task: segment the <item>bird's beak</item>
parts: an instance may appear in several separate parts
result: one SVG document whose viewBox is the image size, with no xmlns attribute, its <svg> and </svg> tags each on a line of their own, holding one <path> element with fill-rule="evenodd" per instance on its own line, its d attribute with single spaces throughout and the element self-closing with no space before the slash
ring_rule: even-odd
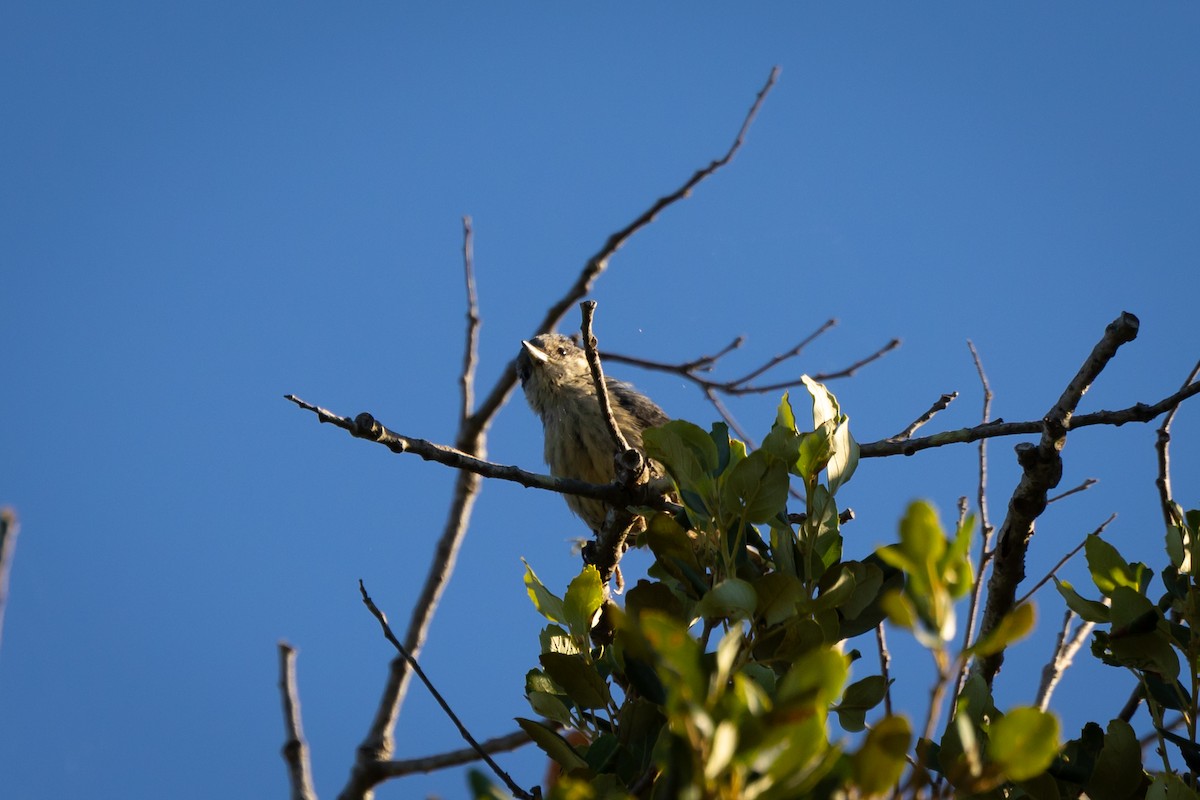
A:
<svg viewBox="0 0 1200 800">
<path fill-rule="evenodd" d="M 549 356 L 544 352 L 526 340 L 522 340 L 522 344 L 528 354 L 534 359 L 543 363 L 548 362 Z"/>
</svg>

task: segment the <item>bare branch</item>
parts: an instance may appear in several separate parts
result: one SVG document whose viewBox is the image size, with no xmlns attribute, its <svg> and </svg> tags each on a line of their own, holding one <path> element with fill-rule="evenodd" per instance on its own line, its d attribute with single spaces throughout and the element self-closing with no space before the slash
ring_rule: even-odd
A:
<svg viewBox="0 0 1200 800">
<path fill-rule="evenodd" d="M 427 773 L 475 762 L 481 759 L 480 751 L 490 755 L 507 752 L 517 749 L 531 742 L 526 732 L 520 730 L 480 742 L 478 751 L 472 748 L 466 748 L 424 757 L 386 762 L 379 766 L 385 778 L 394 778 L 417 773 Z M 556 727 L 557 723 L 546 721 L 545 723 Z"/>
<path fill-rule="evenodd" d="M 1178 509 L 1172 498 L 1170 479 L 1170 460 L 1169 456 L 1170 428 L 1178 406 L 1176 406 L 1167 413 L 1156 435 L 1156 447 L 1158 474 L 1156 481 L 1165 523 L 1167 527 L 1183 525 L 1183 520 L 1178 517 Z M 1200 371 L 1200 362 L 1197 362 L 1183 383 L 1184 388 L 1192 385 Z"/>
<path fill-rule="evenodd" d="M 914 432 L 931 420 L 939 412 L 946 409 L 958 396 L 958 391 L 945 393 L 925 412 L 902 431 L 889 439 L 889 441 L 902 441 L 910 439 Z"/>
<path fill-rule="evenodd" d="M 596 301 L 585 301 L 580 304 L 582 315 L 581 329 L 582 343 L 591 373 L 599 404 L 601 414 L 617 451 L 628 451 L 630 447 L 614 417 L 601 362 L 596 349 L 597 341 L 592 331 L 593 322 L 596 306 Z"/>
<path fill-rule="evenodd" d="M 385 637 L 399 653 L 453 723 L 458 729 L 460 734 L 472 749 L 476 751 L 489 767 L 505 784 L 513 795 L 524 800 L 534 800 L 534 796 L 517 785 L 505 771 L 500 768 L 488 753 L 484 751 L 425 674 L 415 659 L 396 637 L 392 631 L 383 612 L 378 608 L 369 595 L 361 579 L 359 585 L 363 602 L 380 624 Z"/>
<path fill-rule="evenodd" d="M 898 455 L 912 455 L 920 451 L 952 444 L 965 443 L 1004 436 L 1036 434 L 1042 432 L 1044 421 L 1033 421 L 1008 423 L 998 420 L 969 428 L 954 430 L 901 442 L 883 440 L 860 444 L 860 458 L 888 457 Z M 1116 411 L 1101 411 L 1070 417 L 1066 423 L 1066 430 L 1071 431 L 1094 425 L 1120 426 L 1130 422 L 1148 422 L 1179 405 L 1184 401 L 1200 393 L 1199 381 L 1153 404 L 1138 403 L 1133 406 Z"/>
<path fill-rule="evenodd" d="M 1052 694 L 1065 671 L 1073 662 L 1074 657 L 1094 627 L 1094 623 L 1082 621 L 1068 638 L 1071 622 L 1076 615 L 1069 608 L 1065 613 L 1062 627 L 1056 640 L 1054 652 L 1050 660 L 1043 668 L 1041 680 L 1035 701 L 1038 708 L 1044 711 L 1048 708 Z"/>
<path fill-rule="evenodd" d="M 308 747 L 305 741 L 302 729 L 299 699 L 295 671 L 296 650 L 285 642 L 280 642 L 278 646 L 279 652 L 279 686 L 281 694 L 287 738 L 282 749 L 282 754 L 288 768 L 292 800 L 315 800 L 316 794 L 313 787 Z"/>
<path fill-rule="evenodd" d="M 1055 496 L 1047 499 L 1047 505 L 1063 499 L 1074 494 L 1085 491 L 1097 483 L 1099 479 L 1091 478 L 1087 478 L 1079 485 Z"/>
<path fill-rule="evenodd" d="M 886 716 L 891 716 L 893 712 L 892 701 L 890 690 L 890 670 L 891 656 L 886 642 L 885 627 L 882 622 L 876 626 L 876 637 L 879 656 L 881 675 L 885 682 L 884 707 Z"/>
<path fill-rule="evenodd" d="M 838 324 L 836 319 L 830 318 L 811 334 L 785 353 L 777 355 L 762 365 L 736 380 L 729 382 L 729 386 L 734 387 L 741 386 L 748 383 L 783 362 L 797 356 L 811 343 Z"/>
<path fill-rule="evenodd" d="M 1136 338 L 1139 323 L 1136 317 L 1126 312 L 1111 323 L 1080 369 L 1042 421 L 1042 435 L 1038 445 L 1023 443 L 1016 448 L 1023 474 L 1010 500 L 1006 517 L 999 530 L 980 633 L 981 637 L 987 635 L 1013 607 L 1017 588 L 1024 578 L 1025 555 L 1034 530 L 1034 522 L 1045 508 L 1048 491 L 1058 485 L 1062 474 L 1061 453 L 1075 408 L 1085 392 L 1122 345 Z M 1001 651 L 976 661 L 975 667 L 990 687 L 1004 659 Z"/>
<path fill-rule="evenodd" d="M 463 366 L 460 381 L 462 392 L 462 407 L 460 424 L 468 419 L 473 412 L 474 402 L 474 381 L 478 357 L 478 334 L 481 321 L 479 314 L 474 271 L 473 240 L 472 220 L 470 216 L 464 216 L 462 220 L 463 228 L 463 259 L 467 308 L 467 323 L 465 341 Z"/>
<path fill-rule="evenodd" d="M 11 507 L 0 508 L 0 640 L 2 636 L 4 614 L 8 592 L 11 568 L 15 552 L 15 548 L 20 525 L 16 513 Z"/>
<path fill-rule="evenodd" d="M 810 377 L 815 381 L 824 383 L 832 380 L 851 377 L 855 375 L 859 369 L 881 358 L 888 353 L 900 347 L 901 339 L 893 339 L 873 353 L 838 371 L 818 373 Z M 758 392 L 768 392 L 782 387 L 766 386 L 757 388 Z"/>
<path fill-rule="evenodd" d="M 992 557 L 993 531 L 988 514 L 987 495 L 987 455 L 986 440 L 981 440 L 978 449 L 978 469 L 977 502 L 980 516 L 981 538 L 979 560 L 969 602 L 968 614 L 962 642 L 962 652 L 966 651 L 974 641 L 984 581 Z M 981 423 L 987 425 L 990 421 L 990 411 L 993 395 L 979 355 L 973 343 L 969 339 L 967 343 L 981 384 L 983 395 Z M 969 675 L 969 662 L 960 664 L 956 696 L 962 692 Z"/>
<path fill-rule="evenodd" d="M 572 478 L 562 478 L 525 471 L 515 466 L 498 464 L 474 457 L 457 449 L 418 438 L 401 435 L 389 430 L 368 413 L 361 413 L 353 420 L 307 402 L 293 395 L 284 396 L 300 407 L 313 412 L 322 423 L 329 423 L 346 430 L 356 437 L 381 444 L 398 454 L 411 453 L 424 459 L 479 476 L 510 481 L 526 487 L 602 500 L 611 504 L 633 504 L 669 508 L 668 504 L 657 503 L 651 498 L 617 484 L 594 484 Z"/>
</svg>

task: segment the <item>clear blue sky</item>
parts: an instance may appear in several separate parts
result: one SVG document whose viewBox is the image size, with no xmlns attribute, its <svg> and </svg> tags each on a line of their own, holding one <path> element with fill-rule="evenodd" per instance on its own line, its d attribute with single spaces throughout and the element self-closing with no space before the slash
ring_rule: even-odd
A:
<svg viewBox="0 0 1200 800">
<path fill-rule="evenodd" d="M 841 321 L 789 374 L 835 369 L 898 336 L 904 347 L 836 390 L 863 442 L 895 434 L 946 390 L 963 395 L 929 430 L 974 424 L 981 400 L 965 341 L 976 342 L 996 391 L 995 416 L 1036 420 L 1050 407 L 1110 320 L 1126 309 L 1141 316 L 1142 330 L 1083 401 L 1084 411 L 1155 400 L 1175 390 L 1200 353 L 1195 307 L 1200 281 L 1200 12 L 1195 5 L 765 4 L 744 11 L 713 3 L 424 7 L 409 3 L 13 3 L 0 12 L 0 503 L 16 505 L 23 521 L 0 655 L 0 793 L 9 798 L 266 797 L 286 792 L 274 643 L 284 637 L 299 648 L 299 681 L 319 792 L 335 797 L 372 713 L 390 653 L 356 595 L 360 576 L 396 622 L 406 620 L 441 524 L 453 477 L 446 469 L 354 440 L 283 401 L 289 391 L 349 416 L 367 409 L 399 432 L 449 442 L 453 431 L 464 314 L 460 269 L 460 215 L 475 217 L 484 388 L 605 237 L 725 149 L 772 64 L 784 73 L 736 161 L 629 244 L 597 287 L 599 337 L 607 348 L 664 360 L 694 358 L 745 332 L 750 341 L 728 366 L 731 375 L 789 347 L 830 316 Z M 560 588 L 579 567 L 566 541 L 582 532 L 559 498 L 487 484 L 423 663 L 479 737 L 503 734 L 525 713 L 521 676 L 536 662 L 538 621 L 521 586 L 521 557 Z M 1113 541 L 1161 567 L 1151 426 L 1082 430 L 1067 441 L 1063 488 L 1096 476 L 1098 487 L 1049 509 L 1034 541 L 1029 573 L 1038 575 L 1114 510 Z M 908 500 L 928 496 L 949 516 L 959 495 L 975 493 L 972 446 L 865 464 L 841 496 L 859 515 L 846 531 L 851 556 L 888 541 Z M 1002 704 L 1029 701 L 1063 608 L 1053 591 L 1042 593 L 1040 626 L 999 677 Z M 1070 733 L 1093 702 L 1106 720 L 1129 692 L 1125 674 L 1096 668 L 1069 676 L 1059 695 Z M 397 732 L 399 757 L 460 747 L 454 730 L 415 686 Z M 494 460 L 541 469 L 540 427 L 519 397 L 499 417 L 489 447 Z M 1177 420 L 1175 489 L 1185 505 L 1200 506 L 1200 407 Z M 673 414 L 707 425 L 715 413 L 681 380 L 618 368 Z M 385 785 L 380 798 L 466 794 L 460 771 Z M 992 515 L 997 524 L 1016 478 L 1009 439 L 992 446 Z M 929 665 L 895 633 L 908 709 L 924 702 Z M 526 786 L 538 782 L 544 759 L 531 749 L 502 760 Z M 734 404 L 744 423 L 761 436 L 777 397 Z"/>
</svg>

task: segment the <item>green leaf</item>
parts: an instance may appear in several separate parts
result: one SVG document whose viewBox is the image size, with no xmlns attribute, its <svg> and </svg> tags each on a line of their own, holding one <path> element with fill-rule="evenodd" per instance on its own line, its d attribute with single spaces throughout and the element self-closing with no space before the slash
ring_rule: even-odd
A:
<svg viewBox="0 0 1200 800">
<path fill-rule="evenodd" d="M 579 656 L 554 653 L 545 653 L 539 656 L 539 661 L 547 674 L 579 707 L 587 709 L 598 709 L 607 707 L 611 700 L 606 682 L 597 672 L 595 667 Z"/>
<path fill-rule="evenodd" d="M 848 673 L 847 659 L 843 654 L 827 647 L 813 649 L 796 660 L 779 682 L 776 701 L 781 705 L 798 703 L 803 707 L 824 710 L 840 695 Z"/>
<path fill-rule="evenodd" d="M 793 618 L 797 612 L 797 605 L 804 597 L 804 590 L 802 582 L 792 575 L 781 572 L 771 572 L 754 581 L 753 586 L 757 600 L 755 611 L 755 617 L 762 619 L 767 626 L 772 626 Z"/>
<path fill-rule="evenodd" d="M 1009 779 L 1018 781 L 1033 778 L 1047 769 L 1058 752 L 1058 739 L 1059 727 L 1056 717 L 1033 707 L 1017 707 L 991 725 L 988 754 L 993 765 L 998 766 Z"/>
<path fill-rule="evenodd" d="M 528 594 L 535 607 L 544 617 L 553 622 L 566 623 L 566 617 L 562 600 L 547 589 L 538 578 L 528 563 L 523 561 L 526 567 L 526 573 L 524 579 Z"/>
<path fill-rule="evenodd" d="M 564 620 L 573 635 L 584 639 L 588 636 L 604 599 L 603 585 L 598 571 L 595 566 L 589 564 L 584 567 L 581 573 L 572 580 L 568 587 L 563 603 Z"/>
<path fill-rule="evenodd" d="M 1145 780 L 1145 774 L 1142 767 L 1142 754 L 1137 735 L 1129 724 L 1119 719 L 1114 719 L 1109 723 L 1104 742 L 1085 790 L 1091 800 L 1128 800 L 1136 795 L 1140 796 Z"/>
<path fill-rule="evenodd" d="M 587 768 L 587 763 L 574 749 L 567 741 L 554 730 L 537 721 L 521 718 L 516 718 L 516 722 L 537 746 L 566 771 Z"/>
<path fill-rule="evenodd" d="M 1005 615 L 991 631 L 968 649 L 967 653 L 979 656 L 988 656 L 1001 651 L 1011 644 L 1025 637 L 1035 625 L 1035 608 L 1029 603 L 1023 603 Z"/>
<path fill-rule="evenodd" d="M 1085 541 L 1085 555 L 1092 578 L 1098 589 L 1106 596 L 1110 596 L 1117 586 L 1122 586 L 1136 590 L 1140 589 L 1140 576 L 1135 567 L 1124 560 L 1115 547 L 1096 534 L 1089 534 Z"/>
<path fill-rule="evenodd" d="M 829 440 L 829 454 L 826 465 L 829 491 L 833 495 L 840 486 L 847 482 L 853 474 L 857 466 L 859 458 L 859 447 L 849 432 L 848 417 L 842 415 L 836 399 L 826 387 L 805 375 L 801 378 L 813 399 L 813 414 L 814 430 L 820 430 L 824 427 L 830 431 Z"/>
<path fill-rule="evenodd" d="M 690 489 L 706 495 L 711 486 L 711 475 L 719 465 L 719 454 L 713 439 L 697 425 L 681 420 L 673 420 L 661 426 L 644 431 L 643 442 L 647 456 L 663 464 L 682 489 Z"/>
<path fill-rule="evenodd" d="M 875 707 L 885 697 L 888 683 L 880 676 L 869 676 L 848 686 L 840 702 L 832 708 L 838 714 L 839 722 L 844 730 L 853 733 L 864 729 L 866 712 Z"/>
<path fill-rule="evenodd" d="M 726 510 L 744 506 L 745 520 L 752 523 L 764 523 L 773 519 L 785 510 L 789 484 L 787 470 L 783 463 L 770 457 L 761 450 L 757 450 L 735 465 L 723 482 L 722 494 L 723 504 Z"/>
<path fill-rule="evenodd" d="M 697 605 L 695 611 L 706 620 L 728 619 L 735 620 L 752 618 L 757 604 L 757 597 L 753 586 L 742 579 L 732 578 L 723 581 L 706 593 Z"/>
<path fill-rule="evenodd" d="M 908 721 L 904 717 L 890 716 L 881 720 L 871 729 L 858 752 L 852 758 L 852 768 L 853 782 L 863 797 L 874 797 L 889 793 L 898 783 L 907 765 L 906 758 L 912 738 L 912 732 Z"/>
<path fill-rule="evenodd" d="M 947 547 L 947 540 L 936 511 L 927 501 L 917 501 L 910 504 L 900 524 L 900 546 L 911 561 L 920 566 L 917 571 L 924 571 L 921 567 L 940 562 Z"/>
<path fill-rule="evenodd" d="M 557 695 L 536 691 L 527 693 L 527 698 L 533 711 L 540 716 L 552 720 L 564 726 L 568 726 L 572 724 L 570 713 L 568 708 Z"/>
<path fill-rule="evenodd" d="M 1110 621 L 1111 615 L 1109 607 L 1103 603 L 1084 598 L 1077 593 L 1068 581 L 1060 581 L 1057 577 L 1053 577 L 1056 588 L 1063 597 L 1068 607 L 1082 619 L 1088 622 L 1104 624 Z"/>
</svg>

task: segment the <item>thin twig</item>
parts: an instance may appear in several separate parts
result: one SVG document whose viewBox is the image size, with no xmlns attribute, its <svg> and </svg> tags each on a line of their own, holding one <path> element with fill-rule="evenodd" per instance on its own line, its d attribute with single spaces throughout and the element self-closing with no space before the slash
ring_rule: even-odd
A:
<svg viewBox="0 0 1200 800">
<path fill-rule="evenodd" d="M 282 640 L 278 645 L 279 655 L 279 683 L 287 738 L 281 752 L 287 765 L 292 800 L 315 800 L 316 794 L 313 785 L 308 747 L 303 734 L 295 670 L 296 650 Z"/>
<path fill-rule="evenodd" d="M 753 370 L 742 377 L 729 382 L 729 387 L 737 387 L 748 383 L 783 362 L 797 356 L 811 343 L 838 324 L 837 319 L 831 318 L 822 324 L 819 328 L 788 351 L 782 354 L 777 355 L 759 367 Z"/>
<path fill-rule="evenodd" d="M 1092 478 L 1087 478 L 1079 485 L 1055 496 L 1047 499 L 1047 505 L 1063 499 L 1074 494 L 1088 490 L 1094 485 L 1098 483 L 1098 479 Z"/>
<path fill-rule="evenodd" d="M 1178 517 L 1178 509 L 1173 501 L 1170 479 L 1170 460 L 1169 456 L 1170 428 L 1178 406 L 1168 412 L 1156 434 L 1156 446 L 1158 474 L 1156 481 L 1166 527 L 1181 526 L 1184 521 Z M 1192 369 L 1183 383 L 1184 389 L 1192 384 L 1200 372 L 1200 361 Z"/>
<path fill-rule="evenodd" d="M 1102 534 L 1106 527 L 1117 518 L 1117 514 L 1113 513 L 1099 526 L 1088 535 L 1083 538 L 1079 543 L 1067 553 L 1036 583 L 1019 599 L 1015 601 L 1015 606 L 1019 606 L 1027 601 L 1041 588 L 1051 580 L 1064 565 L 1084 548 L 1089 536 Z"/>
<path fill-rule="evenodd" d="M 474 381 L 478 358 L 478 337 L 481 320 L 479 313 L 474 272 L 473 237 L 472 220 L 470 216 L 462 216 L 463 244 L 462 248 L 467 306 L 466 317 L 467 321 L 463 365 L 460 380 L 462 391 L 462 400 L 461 421 L 465 421 L 473 414 L 474 400 Z"/>
<path fill-rule="evenodd" d="M 597 352 L 597 341 L 592 329 L 597 303 L 593 301 L 585 301 L 580 304 L 582 318 L 581 325 L 582 343 L 595 388 L 602 416 L 614 443 L 617 452 L 622 452 L 630 449 L 628 442 L 615 420 L 600 358 Z"/>
<path fill-rule="evenodd" d="M 0 508 L 0 641 L 2 637 L 4 615 L 9 586 L 10 573 L 15 553 L 15 548 L 20 526 L 16 512 L 10 507 Z"/>
<path fill-rule="evenodd" d="M 859 369 L 881 358 L 890 352 L 900 347 L 901 339 L 892 339 L 873 353 L 839 370 L 831 372 L 820 372 L 811 376 L 813 380 L 823 383 L 833 380 L 853 377 Z M 767 392 L 774 391 L 792 384 L 778 384 L 773 386 L 761 386 L 757 388 L 757 392 Z"/>
<path fill-rule="evenodd" d="M 512 779 L 481 747 L 425 674 L 418 663 L 392 632 L 384 614 L 375 604 L 368 593 L 362 580 L 359 583 L 361 597 L 364 603 L 380 624 L 385 637 L 407 662 L 411 670 L 424 685 L 444 712 L 458 729 L 461 736 L 480 756 L 491 769 L 505 784 L 513 795 L 524 800 L 533 800 L 534 796 L 521 788 Z"/>
<path fill-rule="evenodd" d="M 427 773 L 475 762 L 481 759 L 480 752 L 472 748 L 460 749 L 418 758 L 390 761 L 380 765 L 381 770 L 389 779 L 417 773 Z M 489 739 L 479 743 L 479 750 L 489 754 L 505 753 L 519 748 L 531 742 L 527 733 L 520 730 L 511 733 Z M 560 724 L 545 720 L 543 724 L 554 727 Z"/>
<path fill-rule="evenodd" d="M 915 431 L 930 421 L 939 412 L 946 409 L 958 396 L 958 391 L 945 393 L 925 412 L 902 431 L 889 439 L 891 441 L 903 441 L 911 438 Z"/>
<path fill-rule="evenodd" d="M 1042 433 L 1038 445 L 1023 443 L 1016 448 L 1022 476 L 1010 499 L 1006 515 L 998 533 L 979 636 L 986 636 L 1013 608 L 1017 588 L 1025 577 L 1025 555 L 1034 530 L 1034 523 L 1045 508 L 1048 493 L 1061 479 L 1063 469 L 1061 455 L 1074 412 L 1083 395 L 1122 346 L 1136 338 L 1139 326 L 1137 318 L 1126 312 L 1111 323 L 1054 405 L 1042 419 Z M 975 668 L 990 687 L 1004 659 L 1004 650 L 976 660 Z"/>
<path fill-rule="evenodd" d="M 707 394 L 717 393 L 734 396 L 769 393 L 795 388 L 803 383 L 802 377 L 769 384 L 750 385 L 749 381 L 799 353 L 818 336 L 830 329 L 836 321 L 831 319 L 787 352 L 774 357 L 742 377 L 726 381 L 713 380 L 698 373 L 708 373 L 720 358 L 743 344 L 744 338 L 740 337 L 718 353 L 678 364 L 659 361 L 618 353 L 604 352 L 603 356 L 605 360 L 623 363 L 649 370 L 674 374 L 692 382 Z M 821 382 L 853 376 L 860 368 L 881 358 L 889 352 L 900 346 L 900 340 L 893 339 L 871 354 L 839 370 L 817 373 L 811 376 L 813 380 Z"/>
<path fill-rule="evenodd" d="M 893 710 L 890 689 L 890 667 L 891 657 L 886 641 L 885 627 L 882 622 L 876 626 L 876 637 L 879 656 L 881 676 L 885 682 L 884 707 L 886 716 L 892 716 Z"/>
<path fill-rule="evenodd" d="M 1076 615 L 1068 608 L 1064 616 L 1063 625 L 1057 637 L 1054 652 L 1050 660 L 1043 668 L 1041 680 L 1034 705 L 1044 711 L 1048 708 L 1052 694 L 1062 676 L 1071 665 L 1076 654 L 1094 627 L 1094 623 L 1083 621 L 1077 626 L 1073 634 L 1067 637 L 1071 622 Z"/>
</svg>

